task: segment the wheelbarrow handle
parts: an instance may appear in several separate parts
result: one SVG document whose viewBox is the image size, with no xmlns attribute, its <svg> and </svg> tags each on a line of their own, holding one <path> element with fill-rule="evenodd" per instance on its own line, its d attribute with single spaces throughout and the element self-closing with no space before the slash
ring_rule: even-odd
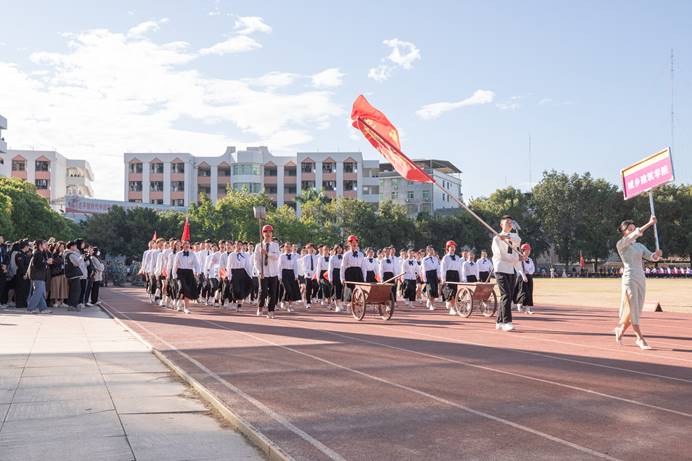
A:
<svg viewBox="0 0 692 461">
<path fill-rule="evenodd" d="M 391 278 L 383 282 L 380 282 L 380 284 L 385 284 L 390 282 L 406 274 L 404 273 L 406 272 L 402 272 L 402 273 Z"/>
</svg>

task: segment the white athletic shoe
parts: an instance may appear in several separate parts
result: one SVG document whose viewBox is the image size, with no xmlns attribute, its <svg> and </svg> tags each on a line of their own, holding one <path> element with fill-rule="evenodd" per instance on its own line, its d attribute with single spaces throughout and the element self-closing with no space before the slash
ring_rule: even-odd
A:
<svg viewBox="0 0 692 461">
<path fill-rule="evenodd" d="M 320 300 L 320 306 L 324 306 L 325 305 L 323 300 Z"/>
<path fill-rule="evenodd" d="M 495 327 L 497 331 L 498 330 L 502 329 L 504 328 L 504 324 L 502 323 L 496 323 Z"/>
<path fill-rule="evenodd" d="M 186 314 L 190 314 L 191 312 L 190 310 L 184 307 L 183 308 L 183 312 Z"/>
<path fill-rule="evenodd" d="M 451 308 L 450 306 L 448 315 L 456 315 L 455 309 L 452 306 Z"/>
<path fill-rule="evenodd" d="M 523 305 L 521 304 L 517 304 L 517 310 L 518 312 L 522 312 L 523 308 Z"/>
<path fill-rule="evenodd" d="M 258 307 L 256 314 L 256 316 L 261 316 L 262 314 L 262 308 L 260 308 Z"/>
<path fill-rule="evenodd" d="M 311 304 L 306 304 L 305 309 L 307 310 L 311 309 Z"/>
<path fill-rule="evenodd" d="M 274 319 L 274 312 L 272 311 L 270 311 L 268 312 L 266 317 L 269 319 Z"/>
<path fill-rule="evenodd" d="M 79 303 L 77 306 L 78 309 L 82 309 L 86 306 L 82 303 Z"/>
<path fill-rule="evenodd" d="M 342 310 L 341 306 L 337 304 L 335 307 L 334 311 L 338 313 L 342 312 Z"/>
<path fill-rule="evenodd" d="M 527 306 L 526 311 L 528 314 L 532 315 L 533 313 L 531 306 Z"/>
<path fill-rule="evenodd" d="M 284 302 L 280 302 L 280 309 L 285 309 L 285 304 Z"/>
<path fill-rule="evenodd" d="M 506 332 L 515 330 L 515 329 L 512 323 L 510 322 L 508 323 L 507 323 L 502 326 L 502 330 Z"/>
</svg>

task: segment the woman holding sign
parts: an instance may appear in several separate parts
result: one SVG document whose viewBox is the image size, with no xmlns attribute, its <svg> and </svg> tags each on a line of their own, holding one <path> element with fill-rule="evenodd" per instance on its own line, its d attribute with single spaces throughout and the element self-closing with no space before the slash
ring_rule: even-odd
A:
<svg viewBox="0 0 692 461">
<path fill-rule="evenodd" d="M 622 346 L 622 336 L 631 324 L 637 338 L 636 343 L 641 349 L 648 350 L 652 349 L 643 338 L 640 328 L 640 316 L 645 300 L 646 282 L 642 258 L 652 261 L 658 261 L 662 254 L 661 250 L 657 250 L 653 253 L 642 244 L 635 241 L 648 229 L 656 223 L 656 217 L 652 215 L 648 223 L 640 228 L 634 226 L 634 221 L 626 220 L 620 224 L 619 229 L 623 236 L 615 245 L 623 263 L 622 286 L 622 295 L 619 316 L 619 324 L 614 331 L 617 343 Z"/>
</svg>

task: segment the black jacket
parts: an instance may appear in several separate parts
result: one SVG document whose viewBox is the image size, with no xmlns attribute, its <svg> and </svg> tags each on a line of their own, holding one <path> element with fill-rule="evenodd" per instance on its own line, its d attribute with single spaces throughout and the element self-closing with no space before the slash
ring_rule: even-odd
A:
<svg viewBox="0 0 692 461">
<path fill-rule="evenodd" d="M 44 281 L 47 279 L 48 271 L 48 267 L 46 253 L 47 252 L 43 251 L 35 250 L 32 257 L 29 265 L 28 278 L 35 281 Z"/>
</svg>

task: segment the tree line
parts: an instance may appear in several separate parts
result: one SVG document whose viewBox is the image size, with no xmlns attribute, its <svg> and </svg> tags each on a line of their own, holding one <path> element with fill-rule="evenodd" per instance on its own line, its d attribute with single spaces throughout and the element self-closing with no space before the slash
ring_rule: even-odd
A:
<svg viewBox="0 0 692 461">
<path fill-rule="evenodd" d="M 298 243 L 317 242 L 331 245 L 342 242 L 349 233 L 359 235 L 363 245 L 377 247 L 388 246 L 420 248 L 430 243 L 440 250 L 448 239 L 478 251 L 490 248 L 490 234 L 466 212 L 460 209 L 434 215 L 420 214 L 414 218 L 409 217 L 404 206 L 386 200 L 377 206 L 353 199 L 329 199 L 319 192 L 309 190 L 297 199 L 301 208 L 300 217 L 288 206 L 274 208 L 267 195 L 232 190 L 214 204 L 204 195 L 188 211 L 192 240 L 231 239 L 255 241 L 259 238 L 258 222 L 253 215 L 253 206 L 265 206 L 268 211 L 266 222 L 272 224 L 279 239 Z M 638 223 L 644 223 L 649 217 L 648 197 L 640 196 L 625 202 L 619 188 L 603 179 L 593 178 L 589 173 L 569 175 L 563 172 L 547 171 L 530 193 L 510 187 L 497 190 L 489 196 L 470 200 L 468 206 L 493 227 L 497 227 L 500 216 L 510 213 L 521 226 L 520 235 L 533 246 L 536 255 L 552 247 L 561 263 L 572 264 L 578 262 L 580 253 L 589 261 L 603 262 L 614 249 L 619 234 L 616 226 L 624 219 L 633 219 Z M 47 201 L 36 194 L 34 186 L 18 179 L 0 179 L 0 231 L 7 239 L 56 237 L 62 239 L 83 237 L 109 254 L 138 259 L 155 231 L 159 237 L 180 237 L 186 214 L 169 211 L 160 212 L 145 208 L 124 209 L 116 206 L 107 213 L 94 215 L 79 225 L 65 219 L 49 207 Z M 670 184 L 655 189 L 656 213 L 659 219 L 659 233 L 664 255 L 689 260 L 692 250 L 692 186 Z M 652 233 L 647 233 L 642 241 L 650 248 L 654 246 Z"/>
</svg>

